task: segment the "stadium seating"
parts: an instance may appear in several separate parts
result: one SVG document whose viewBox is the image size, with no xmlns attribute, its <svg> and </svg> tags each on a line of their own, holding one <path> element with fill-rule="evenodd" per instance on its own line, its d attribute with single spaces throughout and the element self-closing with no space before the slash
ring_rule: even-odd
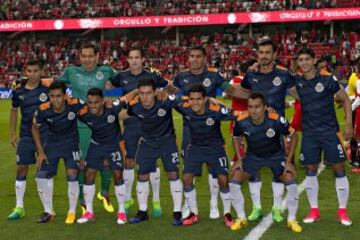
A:
<svg viewBox="0 0 360 240">
<path fill-rule="evenodd" d="M 209 65 L 213 65 L 226 75 L 239 67 L 239 63 L 256 57 L 255 49 L 256 45 L 256 39 L 242 40 L 237 33 L 229 34 L 223 34 L 215 33 L 209 36 L 184 35 L 180 40 L 179 46 L 176 46 L 175 40 L 165 39 L 158 39 L 154 40 L 142 39 L 141 44 L 147 52 L 146 65 L 160 70 L 167 78 L 172 79 L 176 73 L 188 67 L 187 58 L 187 53 L 188 46 L 193 45 L 202 44 L 206 47 Z M 64 68 L 70 64 L 78 64 L 78 53 L 76 49 L 80 44 L 80 40 L 72 41 L 65 37 L 59 40 L 40 40 L 35 42 L 28 39 L 16 40 L 8 41 L 4 40 L 0 40 L 0 85 L 4 85 L 8 86 L 12 81 L 19 77 L 27 59 L 37 56 L 45 60 L 45 76 L 49 77 L 58 75 Z M 280 64 L 288 67 L 294 54 L 303 44 L 307 44 L 315 50 L 317 57 L 327 56 L 330 62 L 335 59 L 337 60 L 330 65 L 342 76 L 346 78 L 351 71 L 349 62 L 359 55 L 359 49 L 355 48 L 355 40 L 347 40 L 353 38 L 360 42 L 360 37 L 353 33 L 341 35 L 336 39 L 322 40 L 317 37 L 311 37 L 311 33 L 305 32 L 299 34 L 289 31 L 279 33 L 273 37 L 276 42 L 281 43 L 278 55 L 278 59 Z M 114 69 L 122 70 L 127 68 L 126 52 L 133 43 L 139 43 L 138 39 L 130 40 L 121 40 L 108 40 L 98 43 L 100 50 L 100 63 L 111 65 Z M 334 43 L 339 45 L 340 47 L 336 49 L 332 47 Z"/>
<path fill-rule="evenodd" d="M 311 0 L 223 0 L 131 0 L 127 1 L 123 0 L 112 0 L 108 1 L 94 0 L 78 0 L 74 1 L 66 0 L 4 0 L 0 7 L 0 20 L 18 20 L 41 19 L 74 18 L 106 17 L 123 16 L 139 16 L 162 15 L 187 14 L 202 14 L 215 13 L 261 11 L 307 9 L 337 7 L 352 7 L 360 5 L 359 1 L 353 0 L 321 0 L 319 1 Z"/>
</svg>

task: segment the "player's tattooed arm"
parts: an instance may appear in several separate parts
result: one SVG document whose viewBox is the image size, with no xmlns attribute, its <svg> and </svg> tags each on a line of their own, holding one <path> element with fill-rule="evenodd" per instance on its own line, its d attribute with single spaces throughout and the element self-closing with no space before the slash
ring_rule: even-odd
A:
<svg viewBox="0 0 360 240">
<path fill-rule="evenodd" d="M 43 148 L 41 141 L 40 130 L 35 118 L 33 120 L 32 129 L 32 133 L 36 148 L 38 154 L 38 158 L 36 163 L 37 169 L 40 169 L 41 166 L 43 161 L 47 161 L 47 157 Z"/>
<path fill-rule="evenodd" d="M 12 108 L 10 112 L 10 142 L 12 145 L 12 146 L 16 147 L 19 141 L 19 139 L 17 135 L 16 134 L 17 123 L 18 113 L 18 109 L 16 108 Z"/>
<path fill-rule="evenodd" d="M 344 136 L 346 141 L 350 140 L 351 139 L 353 134 L 352 115 L 352 109 L 351 102 L 346 92 L 343 88 L 339 88 L 341 89 L 337 92 L 336 97 L 342 104 L 345 114 L 345 119 Z"/>
</svg>

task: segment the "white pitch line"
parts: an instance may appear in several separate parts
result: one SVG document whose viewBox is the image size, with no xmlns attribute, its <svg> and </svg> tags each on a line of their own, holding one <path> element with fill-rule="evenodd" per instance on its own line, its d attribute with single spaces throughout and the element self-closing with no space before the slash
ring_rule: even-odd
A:
<svg viewBox="0 0 360 240">
<path fill-rule="evenodd" d="M 243 239 L 246 240 L 259 240 L 263 235 L 271 226 L 273 224 L 272 213 L 270 213 L 265 217 L 264 217 L 260 223 L 248 233 L 248 235 Z M 299 196 L 305 189 L 305 180 L 302 181 L 302 182 L 298 187 Z M 319 166 L 318 172 L 318 176 L 325 168 L 325 166 L 322 162 Z M 282 202 L 282 210 L 283 212 L 286 208 L 286 197 L 285 197 Z"/>
</svg>

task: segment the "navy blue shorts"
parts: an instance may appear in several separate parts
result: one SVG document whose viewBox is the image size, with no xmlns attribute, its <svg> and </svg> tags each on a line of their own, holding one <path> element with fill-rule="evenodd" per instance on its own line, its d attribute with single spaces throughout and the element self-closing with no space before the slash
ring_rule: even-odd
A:
<svg viewBox="0 0 360 240">
<path fill-rule="evenodd" d="M 190 173 L 196 176 L 201 176 L 202 172 L 202 164 L 205 163 L 210 167 L 213 176 L 224 175 L 228 176 L 228 159 L 225 150 L 223 146 L 212 148 L 195 146 L 190 144 L 187 149 L 184 162 L 184 173 Z"/>
<path fill-rule="evenodd" d="M 124 127 L 123 138 L 125 142 L 126 154 L 127 158 L 134 159 L 136 154 L 137 149 L 140 137 L 141 137 L 141 126 L 138 125 L 140 124 L 135 123 L 131 123 L 127 124 L 127 122 Z"/>
<path fill-rule="evenodd" d="M 260 158 L 253 156 L 245 155 L 244 159 L 243 160 L 243 170 L 250 175 L 250 177 L 254 178 L 259 175 L 259 173 L 262 167 L 266 167 L 270 168 L 273 174 L 274 178 L 275 179 L 279 179 L 279 178 L 283 173 L 285 168 L 285 163 L 286 159 L 284 155 L 275 157 L 267 158 Z"/>
<path fill-rule="evenodd" d="M 165 171 L 170 172 L 177 172 L 178 170 L 179 155 L 175 137 L 172 136 L 158 141 L 147 141 L 142 138 L 140 138 L 138 147 L 136 155 L 136 159 L 138 166 L 138 174 L 147 174 L 151 172 L 156 172 L 156 162 L 158 158 L 161 158 Z"/>
<path fill-rule="evenodd" d="M 75 144 L 67 144 L 51 143 L 47 143 L 44 147 L 45 153 L 47 157 L 47 162 L 44 161 L 41 166 L 40 171 L 46 171 L 51 176 L 55 176 L 57 173 L 58 165 L 60 158 L 64 159 L 65 165 L 67 169 L 78 169 L 79 167 L 80 155 L 79 146 Z"/>
<path fill-rule="evenodd" d="M 91 141 L 89 148 L 86 160 L 86 165 L 87 167 L 92 169 L 103 170 L 104 168 L 104 162 L 105 160 L 109 161 L 111 170 L 123 170 L 123 154 L 121 149 L 120 144 L 106 145 L 99 145 L 92 142 Z"/>
<path fill-rule="evenodd" d="M 36 162 L 36 149 L 35 144 L 32 137 L 22 137 L 20 139 L 16 149 L 16 161 L 17 165 L 28 165 L 35 164 Z"/>
<path fill-rule="evenodd" d="M 324 153 L 324 157 L 329 164 L 335 164 L 343 162 L 347 159 L 346 157 L 346 153 L 342 145 L 340 133 L 336 134 L 328 134 L 327 136 L 317 135 L 308 135 L 305 133 L 303 133 L 302 138 L 302 143 L 301 147 L 300 160 L 301 164 L 306 165 L 319 164 L 321 161 L 321 156 L 322 150 Z"/>
</svg>

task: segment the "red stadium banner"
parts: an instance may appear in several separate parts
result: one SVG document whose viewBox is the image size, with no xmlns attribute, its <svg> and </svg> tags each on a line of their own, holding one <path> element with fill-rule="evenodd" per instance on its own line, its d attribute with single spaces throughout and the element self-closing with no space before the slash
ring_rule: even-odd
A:
<svg viewBox="0 0 360 240">
<path fill-rule="evenodd" d="M 134 17 L 124 17 L 77 19 L 40 20 L 6 21 L 0 21 L 0 32 L 25 31 L 60 30 L 88 29 L 115 28 L 155 27 L 180 26 L 187 26 L 233 24 L 252 23 L 287 22 L 315 21 L 336 20 L 343 20 L 360 19 L 360 8 L 336 8 L 332 9 L 299 10 L 287 11 L 277 11 L 257 12 L 247 13 L 249 12 L 218 14 L 177 15 L 156 16 Z"/>
</svg>

